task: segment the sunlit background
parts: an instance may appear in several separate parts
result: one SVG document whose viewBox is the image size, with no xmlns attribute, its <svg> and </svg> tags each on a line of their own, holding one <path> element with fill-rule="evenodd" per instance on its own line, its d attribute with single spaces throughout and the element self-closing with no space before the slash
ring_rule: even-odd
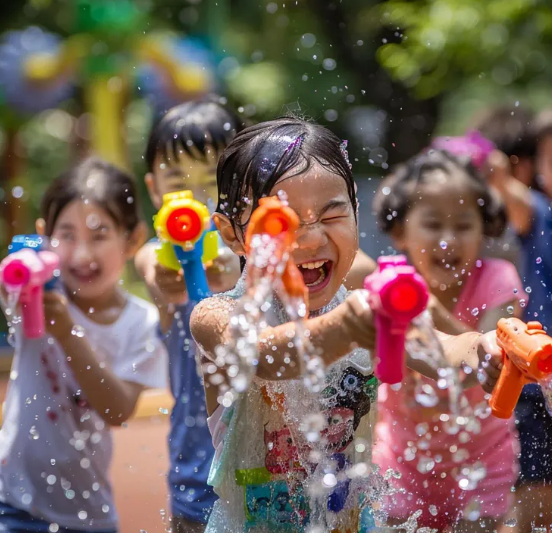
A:
<svg viewBox="0 0 552 533">
<path fill-rule="evenodd" d="M 39 201 L 50 180 L 78 158 L 92 151 L 133 171 L 140 180 L 144 173 L 143 149 L 153 117 L 175 104 L 213 91 L 222 95 L 251 123 L 290 112 L 313 118 L 330 127 L 348 141 L 363 204 L 361 215 L 361 241 L 367 252 L 376 255 L 388 245 L 375 231 L 368 206 L 379 175 L 425 146 L 432 135 L 462 133 L 481 109 L 499 102 L 541 110 L 552 103 L 550 52 L 552 48 L 552 12 L 546 2 L 535 0 L 422 0 L 414 1 L 322 0 L 262 1 L 240 0 L 4 0 L 0 11 L 0 248 L 3 252 L 14 234 L 32 231 Z M 153 213 L 143 187 L 143 203 L 148 219 Z"/>
<path fill-rule="evenodd" d="M 14 233 L 32 233 L 41 197 L 52 178 L 90 151 L 133 171 L 141 185 L 142 203 L 149 221 L 154 213 L 142 182 L 145 169 L 142 154 L 153 118 L 173 105 L 211 92 L 221 95 L 250 123 L 289 113 L 313 118 L 347 139 L 361 198 L 361 246 L 373 257 L 387 250 L 388 242 L 377 233 L 369 205 L 379 178 L 395 164 L 420 151 L 434 134 L 451 135 L 465 132 L 479 112 L 491 104 L 502 103 L 538 111 L 552 105 L 552 10 L 545 0 L 277 0 L 2 0 L 0 10 L 0 251 L 2 257 Z M 116 457 L 116 490 L 123 499 L 134 482 L 164 488 L 165 459 L 154 451 L 146 458 L 157 468 L 145 474 L 138 466 Z M 148 445 L 164 450 L 164 436 L 144 426 L 140 431 L 149 436 Z M 117 448 L 122 453 L 141 439 L 127 432 L 126 441 Z M 130 269 L 126 281 L 132 290 L 144 293 Z M 5 322 L 0 322 L 0 346 L 9 355 L 5 334 Z M 164 510 L 154 509 L 155 523 L 161 524 Z M 122 512 L 123 525 L 132 513 Z M 126 503 L 137 505 L 130 495 Z"/>
</svg>

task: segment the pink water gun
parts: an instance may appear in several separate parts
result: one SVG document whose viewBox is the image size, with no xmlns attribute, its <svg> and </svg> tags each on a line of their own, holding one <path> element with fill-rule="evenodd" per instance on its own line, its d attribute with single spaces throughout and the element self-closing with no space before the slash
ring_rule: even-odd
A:
<svg viewBox="0 0 552 533">
<path fill-rule="evenodd" d="M 4 286 L 8 293 L 18 293 L 22 311 L 24 335 L 28 338 L 39 338 L 45 334 L 45 321 L 43 307 L 43 301 L 44 285 L 54 277 L 54 272 L 59 266 L 59 257 L 51 251 L 41 251 L 37 252 L 31 249 L 23 249 L 7 256 L 0 264 L 0 283 Z"/>
<path fill-rule="evenodd" d="M 378 259 L 378 270 L 365 279 L 364 286 L 369 292 L 369 303 L 371 308 L 375 313 L 375 323 L 377 331 L 377 356 L 379 360 L 375 372 L 376 377 L 383 383 L 393 384 L 400 383 L 403 378 L 405 361 L 404 360 L 405 335 L 410 322 L 425 310 L 429 297 L 429 293 L 427 285 L 423 278 L 417 273 L 414 267 L 407 265 L 406 256 L 383 256 Z"/>
</svg>

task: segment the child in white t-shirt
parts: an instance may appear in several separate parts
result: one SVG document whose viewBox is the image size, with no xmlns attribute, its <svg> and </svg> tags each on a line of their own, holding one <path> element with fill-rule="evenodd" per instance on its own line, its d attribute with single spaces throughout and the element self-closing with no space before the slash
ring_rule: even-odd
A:
<svg viewBox="0 0 552 533">
<path fill-rule="evenodd" d="M 89 159 L 55 180 L 45 194 L 42 204 L 42 218 L 37 224 L 38 231 L 50 237 L 52 249 L 59 256 L 62 288 L 44 294 L 43 301 L 47 334 L 40 339 L 25 338 L 20 322 L 15 324 L 15 354 L 0 436 L 0 530 L 10 532 L 22 531 L 57 532 L 116 532 L 117 518 L 108 473 L 112 456 L 111 426 L 119 426 L 132 415 L 141 391 L 146 387 L 161 387 L 166 385 L 166 354 L 157 333 L 158 313 L 154 306 L 123 291 L 118 285 L 124 266 L 144 241 L 146 229 L 140 217 L 136 186 L 131 176 L 98 159 Z M 6 288 L 0 287 L 5 297 Z"/>
</svg>

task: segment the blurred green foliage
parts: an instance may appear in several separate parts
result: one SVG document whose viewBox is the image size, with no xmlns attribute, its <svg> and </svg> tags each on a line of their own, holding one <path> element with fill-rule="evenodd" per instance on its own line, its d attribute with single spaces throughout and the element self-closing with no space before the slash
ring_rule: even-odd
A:
<svg viewBox="0 0 552 533">
<path fill-rule="evenodd" d="M 429 98 L 456 87 L 467 79 L 485 79 L 498 87 L 533 84 L 542 80 L 550 80 L 552 69 L 548 59 L 551 49 L 552 25 L 552 13 L 549 2 L 538 0 L 433 0 L 416 1 L 390 0 L 375 7 L 369 13 L 379 19 L 384 26 L 395 32 L 394 42 L 383 43 L 377 51 L 378 60 L 390 71 L 394 78 L 411 88 L 415 95 L 422 98 Z"/>
</svg>

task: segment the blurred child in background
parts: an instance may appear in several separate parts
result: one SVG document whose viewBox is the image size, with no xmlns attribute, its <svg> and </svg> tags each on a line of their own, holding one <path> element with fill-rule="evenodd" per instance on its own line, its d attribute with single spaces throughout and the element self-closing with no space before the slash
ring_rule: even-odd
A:
<svg viewBox="0 0 552 533">
<path fill-rule="evenodd" d="M 203 384 L 198 374 L 195 357 L 196 347 L 190 334 L 189 321 L 194 304 L 188 300 L 182 272 L 167 269 L 158 263 L 155 252 L 156 243 L 152 242 L 143 247 L 136 259 L 136 265 L 160 311 L 162 331 L 169 354 L 169 369 L 171 389 L 175 402 L 171 415 L 171 426 L 169 438 L 170 468 L 168 479 L 170 492 L 173 533 L 193 533 L 204 529 L 216 497 L 207 480 L 214 452 L 208 427 Z M 242 120 L 232 111 L 217 100 L 209 98 L 180 105 L 170 110 L 152 129 L 145 154 L 148 172 L 145 178 L 151 200 L 156 208 L 161 208 L 164 193 L 191 190 L 195 198 L 214 210 L 217 196 L 216 169 L 218 158 L 226 146 L 243 127 Z M 220 292 L 232 288 L 240 275 L 238 258 L 227 248 L 222 248 L 212 267 L 207 269 L 208 284 L 213 292 Z"/>
<path fill-rule="evenodd" d="M 485 237 L 499 237 L 505 228 L 506 220 L 504 208 L 482 177 L 472 166 L 444 151 L 431 150 L 408 161 L 393 175 L 384 180 L 373 204 L 381 230 L 391 235 L 396 249 L 405 254 L 427 282 L 432 294 L 429 307 L 437 330 L 456 335 L 464 332 L 494 330 L 499 318 L 522 313 L 517 303 L 522 296 L 523 287 L 514 266 L 507 261 L 496 259 L 480 259 Z M 481 429 L 466 441 L 448 433 L 442 415 L 448 413 L 448 391 L 436 390 L 437 404 L 427 408 L 416 401 L 415 390 L 429 381 L 409 371 L 399 391 L 383 384 L 380 388 L 377 439 L 373 461 L 384 469 L 391 468 L 403 475 L 396 483 L 403 491 L 390 498 L 388 511 L 392 519 L 404 522 L 418 509 L 423 509 L 418 525 L 443 531 L 452 526 L 462 531 L 492 531 L 509 509 L 510 489 L 517 476 L 516 443 L 513 422 L 491 417 L 479 420 Z M 460 464 L 476 464 L 479 460 L 484 464 L 486 475 L 473 491 L 463 491 L 455 476 Z M 486 405 L 483 389 L 476 387 L 464 392 L 471 406 Z M 459 448 L 469 457 L 459 460 L 456 454 Z M 472 510 L 469 518 L 463 514 L 468 504 Z M 415 458 L 409 451 L 413 447 L 419 446 Z"/>
<path fill-rule="evenodd" d="M 505 204 L 510 222 L 520 241 L 522 280 L 528 297 L 524 320 L 539 320 L 550 333 L 552 325 L 552 214 L 550 197 L 552 190 L 552 115 L 546 111 L 535 121 L 537 183 L 540 190 L 533 189 L 513 175 L 510 159 L 503 153 L 497 150 L 490 158 L 489 182 L 501 195 Z M 516 421 L 521 447 L 519 485 L 516 490 L 517 512 L 517 525 L 519 532 L 531 531 L 532 526 L 548 527 L 552 522 L 552 418 L 546 409 L 541 389 L 538 385 L 526 385 L 516 408 Z"/>
<path fill-rule="evenodd" d="M 495 144 L 496 148 L 508 157 L 510 174 L 527 187 L 535 187 L 535 159 L 537 147 L 533 124 L 534 117 L 532 111 L 520 106 L 509 106 L 505 105 L 489 109 L 475 120 L 474 128 L 486 138 Z M 503 258 L 513 262 L 521 270 L 520 245 L 514 228 L 509 225 L 501 238 L 491 241 L 483 254 L 487 256 Z"/>
<path fill-rule="evenodd" d="M 63 289 L 45 293 L 44 301 L 47 335 L 36 340 L 23 336 L 20 323 L 16 325 L 16 345 L 0 436 L 0 530 L 7 532 L 113 532 L 117 530 L 117 516 L 108 474 L 112 455 L 111 426 L 119 426 L 131 416 L 143 387 L 163 387 L 166 382 L 165 348 L 157 336 L 158 312 L 154 306 L 123 291 L 119 283 L 125 264 L 144 242 L 147 230 L 141 218 L 135 181 L 129 175 L 98 159 L 89 159 L 56 179 L 47 190 L 42 202 L 42 219 L 37 224 L 37 230 L 51 238 L 53 250 L 59 255 Z"/>
</svg>

